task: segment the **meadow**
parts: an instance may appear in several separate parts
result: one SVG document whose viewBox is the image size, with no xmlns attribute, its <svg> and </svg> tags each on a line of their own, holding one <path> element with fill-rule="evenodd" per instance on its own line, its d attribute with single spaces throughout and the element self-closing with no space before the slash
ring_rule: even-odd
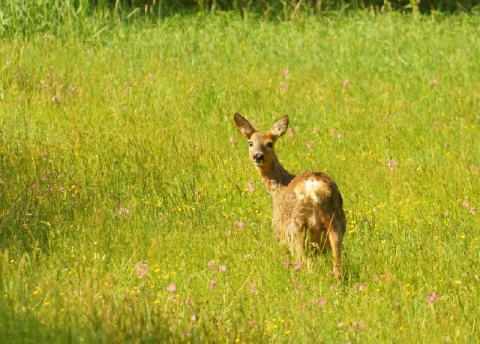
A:
<svg viewBox="0 0 480 344">
<path fill-rule="evenodd" d="M 284 21 L 265 21 L 227 13 L 175 16 L 156 22 L 113 22 L 80 34 L 71 28 L 34 35 L 3 37 L 0 46 L 0 339 L 5 343 L 137 343 L 141 342 L 204 343 L 470 343 L 479 342 L 480 264 L 480 17 L 475 15 L 428 15 L 358 12 L 320 17 L 307 15 Z M 322 170 L 335 179 L 343 195 L 348 224 L 344 243 L 342 281 L 337 283 L 331 274 L 331 254 L 315 258 L 311 270 L 298 263 L 276 242 L 271 227 L 271 202 L 248 156 L 248 144 L 235 129 L 232 116 L 237 111 L 264 130 L 285 113 L 290 116 L 291 131 L 275 145 L 280 160 L 289 171 Z"/>
</svg>

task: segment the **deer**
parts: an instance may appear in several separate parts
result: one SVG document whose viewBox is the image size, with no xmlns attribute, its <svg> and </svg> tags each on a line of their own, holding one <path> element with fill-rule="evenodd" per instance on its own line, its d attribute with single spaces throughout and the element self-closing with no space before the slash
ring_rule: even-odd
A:
<svg viewBox="0 0 480 344">
<path fill-rule="evenodd" d="M 289 117 L 285 116 L 276 121 L 268 131 L 258 131 L 254 129 L 250 122 L 239 114 L 235 112 L 234 119 L 237 130 L 248 140 L 249 148 L 249 156 L 265 185 L 273 203 L 272 225 L 276 239 L 282 244 L 286 245 L 293 256 L 300 261 L 306 260 L 305 253 L 323 253 L 331 250 L 333 255 L 333 276 L 340 281 L 341 265 L 341 253 L 343 237 L 345 233 L 346 223 L 342 196 L 335 182 L 323 172 L 303 172 L 296 175 L 289 173 L 281 164 L 274 150 L 275 142 L 288 131 Z"/>
</svg>

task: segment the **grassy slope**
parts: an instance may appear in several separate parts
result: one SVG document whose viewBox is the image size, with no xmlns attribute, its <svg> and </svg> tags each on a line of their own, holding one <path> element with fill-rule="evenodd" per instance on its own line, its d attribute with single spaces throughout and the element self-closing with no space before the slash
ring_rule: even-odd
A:
<svg viewBox="0 0 480 344">
<path fill-rule="evenodd" d="M 478 340 L 477 310 L 479 306 L 479 156 L 479 17 L 454 17 L 438 21 L 393 15 L 331 19 L 320 22 L 306 17 L 296 23 L 264 24 L 219 16 L 208 20 L 172 18 L 158 27 L 137 28 L 119 27 L 102 35 L 98 41 L 59 41 L 51 37 L 4 42 L 0 48 L 1 75 L 0 92 L 0 207 L 2 319 L 5 324 L 0 334 L 10 341 L 95 340 L 101 341 L 150 340 L 317 342 L 429 342 Z M 344 195 L 349 221 L 344 253 L 344 283 L 336 285 L 330 275 L 331 257 L 316 259 L 312 272 L 284 268 L 289 256 L 274 240 L 270 227 L 270 201 L 247 158 L 247 145 L 234 130 L 231 115 L 236 111 L 258 121 L 258 127 L 267 128 L 280 114 L 289 113 L 296 133 L 281 140 L 276 149 L 286 167 L 293 172 L 310 169 L 324 170 L 336 179 Z M 149 276 L 138 279 L 135 263 L 147 261 Z M 208 268 L 207 262 L 228 266 L 226 273 Z M 247 183 L 252 182 L 256 190 L 248 192 Z M 176 292 L 166 290 L 174 282 Z"/>
</svg>

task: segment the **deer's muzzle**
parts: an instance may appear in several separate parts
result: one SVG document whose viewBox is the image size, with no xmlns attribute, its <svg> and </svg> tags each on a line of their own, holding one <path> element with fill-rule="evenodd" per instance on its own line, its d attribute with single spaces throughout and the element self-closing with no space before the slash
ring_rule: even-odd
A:
<svg viewBox="0 0 480 344">
<path fill-rule="evenodd" d="M 263 153 L 257 153 L 253 155 L 253 160 L 255 164 L 261 164 L 265 162 L 265 157 Z"/>
</svg>

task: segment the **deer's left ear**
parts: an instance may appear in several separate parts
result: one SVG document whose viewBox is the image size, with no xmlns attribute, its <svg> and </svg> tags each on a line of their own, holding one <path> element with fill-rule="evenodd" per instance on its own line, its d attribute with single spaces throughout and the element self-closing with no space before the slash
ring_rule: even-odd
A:
<svg viewBox="0 0 480 344">
<path fill-rule="evenodd" d="M 274 124 L 270 130 L 270 133 L 276 137 L 277 138 L 278 138 L 285 134 L 286 131 L 288 127 L 289 121 L 288 115 L 287 115 L 283 117 L 276 122 Z"/>
</svg>

